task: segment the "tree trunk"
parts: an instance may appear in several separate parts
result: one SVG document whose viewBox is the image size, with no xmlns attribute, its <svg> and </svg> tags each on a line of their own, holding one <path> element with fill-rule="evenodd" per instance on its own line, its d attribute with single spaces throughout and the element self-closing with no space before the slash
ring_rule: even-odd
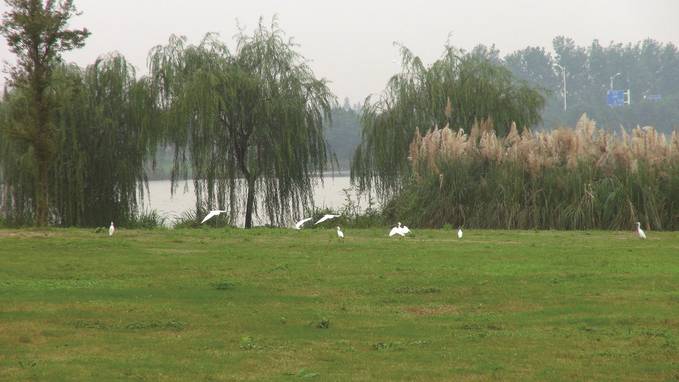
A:
<svg viewBox="0 0 679 382">
<path fill-rule="evenodd" d="M 252 215 L 254 211 L 255 189 L 255 179 L 256 178 L 252 177 L 247 179 L 247 184 L 248 188 L 247 193 L 246 209 L 245 220 L 245 228 L 248 229 L 252 228 Z"/>
<path fill-rule="evenodd" d="M 48 178 L 49 162 L 45 159 L 39 159 L 38 166 L 38 176 L 36 202 L 36 225 L 39 227 L 43 227 L 47 226 L 48 220 L 48 211 L 49 207 L 48 200 L 48 184 L 49 180 Z"/>
<path fill-rule="evenodd" d="M 47 81 L 40 72 L 36 81 L 33 99 L 37 119 L 36 122 L 36 129 L 37 133 L 32 142 L 35 158 L 37 163 L 36 198 L 35 225 L 39 227 L 46 227 L 48 223 L 49 197 L 48 189 L 49 185 L 49 166 L 51 158 L 49 147 L 50 145 L 50 140 L 48 124 L 49 114 L 47 100 L 44 95 Z"/>
</svg>

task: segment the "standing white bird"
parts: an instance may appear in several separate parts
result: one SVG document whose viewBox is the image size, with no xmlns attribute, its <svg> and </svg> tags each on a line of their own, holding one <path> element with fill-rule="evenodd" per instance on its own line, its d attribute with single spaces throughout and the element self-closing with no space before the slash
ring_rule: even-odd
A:
<svg viewBox="0 0 679 382">
<path fill-rule="evenodd" d="M 458 229 L 457 235 L 458 239 L 462 239 L 463 237 L 463 232 L 460 226 Z"/>
<path fill-rule="evenodd" d="M 337 235 L 339 239 L 344 239 L 344 234 L 341 230 L 339 226 L 337 226 Z"/>
<path fill-rule="evenodd" d="M 315 225 L 319 224 L 325 221 L 333 219 L 342 216 L 340 215 L 326 214 L 320 219 L 316 222 L 313 224 Z"/>
<path fill-rule="evenodd" d="M 225 213 L 228 211 L 224 210 L 213 210 L 208 213 L 208 215 L 202 220 L 201 224 L 205 223 L 207 221 L 213 217 L 216 216 L 220 215 L 221 213 Z"/>
<path fill-rule="evenodd" d="M 645 233 L 641 228 L 640 222 L 637 222 L 637 233 L 640 239 L 646 239 L 646 237 Z"/>
<path fill-rule="evenodd" d="M 111 222 L 108 233 L 110 237 L 111 236 L 115 233 L 115 227 L 113 222 Z"/>
<path fill-rule="evenodd" d="M 406 235 L 412 232 L 411 231 L 407 226 L 404 225 L 402 227 L 401 224 L 399 221 L 399 225 L 401 228 L 401 232 L 405 235 Z"/>
<path fill-rule="evenodd" d="M 305 223 L 313 219 L 311 218 L 306 218 L 301 220 L 296 223 L 294 228 L 298 230 L 300 230 Z"/>
</svg>

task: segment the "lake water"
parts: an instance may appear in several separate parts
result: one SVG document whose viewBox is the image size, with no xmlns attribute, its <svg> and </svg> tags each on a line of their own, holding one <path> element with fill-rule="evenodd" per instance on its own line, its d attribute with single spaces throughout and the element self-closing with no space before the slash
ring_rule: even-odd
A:
<svg viewBox="0 0 679 382">
<path fill-rule="evenodd" d="M 160 215 L 166 217 L 170 225 L 186 211 L 191 211 L 195 209 L 196 200 L 192 181 L 180 183 L 174 195 L 171 194 L 170 180 L 160 180 L 156 181 L 149 181 L 149 200 L 145 200 L 143 208 L 150 210 L 156 209 Z M 314 201 L 317 208 L 327 207 L 335 210 L 339 209 L 346 203 L 344 189 L 350 189 L 350 194 L 354 202 L 360 201 L 362 210 L 367 207 L 367 197 L 363 196 L 359 198 L 359 196 L 354 189 L 351 189 L 350 179 L 348 176 L 339 176 L 335 177 L 324 177 L 324 184 L 318 184 L 314 189 Z M 254 218 L 255 225 L 264 224 L 268 222 L 260 218 Z"/>
</svg>

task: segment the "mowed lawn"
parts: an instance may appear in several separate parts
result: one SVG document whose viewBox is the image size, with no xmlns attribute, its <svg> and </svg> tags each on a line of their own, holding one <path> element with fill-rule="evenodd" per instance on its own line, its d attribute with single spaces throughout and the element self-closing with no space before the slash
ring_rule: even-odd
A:
<svg viewBox="0 0 679 382">
<path fill-rule="evenodd" d="M 339 243 L 333 230 L 229 230 L 217 229 L 133 231 L 122 229 L 113 237 L 90 230 L 22 230 L 0 230 L 0 380 L 77 381 L 131 380 L 136 381 L 328 380 L 332 381 L 415 380 L 679 380 L 679 233 L 648 232 L 649 240 L 641 241 L 630 232 L 468 231 L 459 242 L 451 230 L 418 230 L 407 239 L 388 239 L 385 230 L 345 230 L 346 240 Z"/>
</svg>

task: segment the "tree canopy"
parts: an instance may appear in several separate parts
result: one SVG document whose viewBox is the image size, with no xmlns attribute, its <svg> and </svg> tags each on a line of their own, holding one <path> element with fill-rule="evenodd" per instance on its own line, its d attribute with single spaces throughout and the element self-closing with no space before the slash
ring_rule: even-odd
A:
<svg viewBox="0 0 679 382">
<path fill-rule="evenodd" d="M 54 121 L 50 119 L 52 109 L 57 101 L 51 88 L 54 70 L 60 63 L 62 52 L 82 47 L 89 33 L 86 29 L 67 29 L 68 20 L 78 13 L 72 0 L 57 1 L 27 0 L 4 0 L 9 9 L 3 15 L 0 32 L 6 38 L 9 49 L 17 56 L 17 62 L 10 72 L 12 87 L 23 90 L 23 110 L 16 110 L 8 116 L 12 119 L 6 126 L 9 138 L 20 141 L 27 146 L 23 149 L 29 149 L 33 158 L 24 162 L 35 168 L 33 172 L 35 197 L 27 199 L 34 203 L 35 223 L 40 227 L 48 224 L 49 198 L 49 166 L 56 152 Z"/>
<path fill-rule="evenodd" d="M 605 46 L 596 39 L 588 45 L 578 45 L 573 39 L 558 35 L 553 41 L 553 54 L 541 47 L 529 47 L 514 52 L 504 57 L 504 65 L 516 76 L 536 86 L 549 90 L 543 118 L 545 128 L 574 124 L 582 114 L 586 113 L 608 129 L 616 129 L 621 125 L 627 128 L 648 125 L 657 127 L 660 131 L 669 132 L 678 126 L 679 110 L 676 106 L 679 102 L 679 51 L 675 44 L 669 43 L 664 44 L 651 39 L 627 44 L 611 42 Z M 611 86 L 618 90 L 631 90 L 631 105 L 613 108 L 607 106 L 607 92 Z M 566 74 L 568 110 L 563 110 L 562 73 L 557 64 L 565 68 Z"/>
<path fill-rule="evenodd" d="M 265 213 L 272 225 L 284 224 L 303 207 L 312 203 L 313 176 L 321 177 L 328 161 L 323 131 L 323 120 L 328 117 L 334 100 L 325 80 L 317 79 L 303 57 L 296 50 L 295 44 L 286 40 L 275 19 L 269 28 L 261 21 L 252 34 L 238 33 L 236 52 L 231 53 L 216 35 L 208 34 L 199 45 L 189 45 L 184 37 L 172 37 L 167 45 L 153 48 L 149 60 L 150 74 L 159 97 L 158 101 L 163 113 L 168 143 L 175 147 L 175 158 L 172 179 L 174 184 L 185 175 L 190 164 L 195 186 L 198 212 L 217 207 L 228 211 L 232 223 L 245 209 L 245 228 L 251 227 L 260 201 L 264 202 Z"/>
<path fill-rule="evenodd" d="M 352 180 L 357 182 L 362 190 L 375 187 L 379 194 L 387 194 L 397 190 L 403 177 L 410 173 L 410 167 L 407 159 L 409 146 L 418 128 L 425 129 L 448 125 L 455 130 L 470 128 L 475 121 L 491 119 L 499 135 L 504 135 L 514 121 L 519 127 L 532 126 L 541 121 L 540 113 L 544 105 L 544 95 L 535 88 L 515 79 L 511 72 L 498 63 L 497 51 L 493 49 L 476 49 L 470 53 L 465 53 L 448 46 L 443 56 L 428 67 L 407 48 L 401 47 L 402 71 L 391 78 L 386 88 L 375 102 L 370 96 L 365 101 L 362 117 L 363 130 L 361 143 L 354 156 L 352 164 Z"/>
<path fill-rule="evenodd" d="M 55 69 L 50 85 L 54 98 L 49 118 L 52 122 L 54 154 L 48 168 L 48 176 L 51 222 L 64 226 L 102 226 L 113 220 L 121 224 L 129 224 L 138 213 L 139 201 L 144 195 L 145 176 L 144 163 L 151 158 L 157 145 L 156 114 L 154 110 L 154 96 L 145 78 L 137 81 L 133 67 L 120 55 L 114 54 L 99 59 L 85 70 L 74 65 L 60 65 Z M 36 169 L 30 147 L 26 142 L 5 139 L 15 120 L 14 115 L 26 109 L 29 97 L 25 89 L 17 88 L 8 92 L 0 105 L 0 180 L 3 196 L 0 202 L 3 214 L 12 224 L 23 225 L 33 221 L 35 182 L 32 175 Z"/>
</svg>

